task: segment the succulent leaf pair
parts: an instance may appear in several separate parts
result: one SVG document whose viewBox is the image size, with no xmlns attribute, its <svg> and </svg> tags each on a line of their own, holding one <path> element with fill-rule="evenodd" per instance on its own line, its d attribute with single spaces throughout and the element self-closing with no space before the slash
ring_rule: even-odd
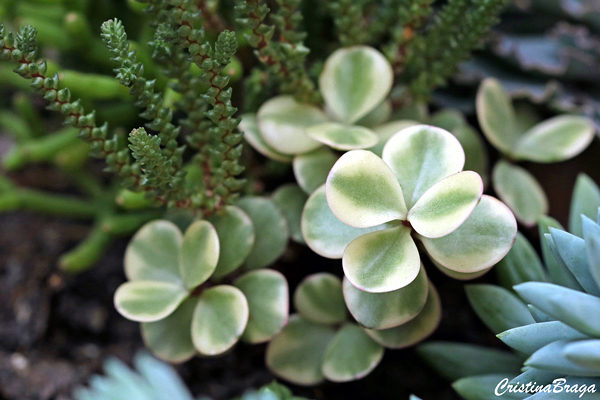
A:
<svg viewBox="0 0 600 400">
<path fill-rule="evenodd" d="M 495 147 L 509 160 L 548 163 L 563 161 L 575 157 L 588 147 L 593 139 L 595 130 L 593 122 L 589 118 L 573 115 L 560 115 L 538 123 L 537 118 L 525 112 L 516 112 L 508 96 L 498 82 L 491 78 L 483 81 L 478 91 L 476 103 L 477 114 L 480 126 L 487 139 Z M 499 196 L 513 211 L 520 222 L 527 226 L 533 226 L 541 215 L 545 215 L 548 210 L 548 201 L 542 188 L 535 178 L 526 170 L 502 159 L 495 166 L 492 173 L 492 180 L 495 190 Z"/>
<path fill-rule="evenodd" d="M 545 268 L 531 245 L 520 234 L 513 248 L 497 267 L 501 282 L 516 293 L 498 286 L 481 284 L 467 287 L 469 301 L 480 318 L 506 344 L 515 350 L 515 354 L 463 344 L 436 342 L 422 345 L 419 350 L 422 356 L 447 378 L 457 381 L 452 385 L 462 396 L 470 400 L 488 399 L 501 379 L 508 377 L 511 383 L 527 384 L 534 381 L 541 385 L 552 383 L 553 379 L 566 377 L 566 383 L 600 387 L 600 321 L 598 317 L 600 310 L 600 190 L 584 175 L 578 179 L 571 206 L 571 211 L 586 209 L 578 218 L 577 232 L 569 233 L 563 230 L 557 222 L 548 217 L 540 219 L 540 232 Z M 524 399 L 553 398 L 550 394 L 521 394 L 513 398 Z M 485 357 L 487 362 L 475 363 Z M 453 373 L 447 365 L 453 365 Z"/>
<path fill-rule="evenodd" d="M 129 281 L 121 285 L 115 294 L 115 305 L 118 311 L 127 318 L 141 323 L 142 335 L 148 347 L 160 357 L 173 362 L 185 361 L 197 353 L 204 355 L 215 355 L 227 351 L 240 339 L 252 343 L 266 342 L 286 324 L 288 313 L 288 288 L 286 279 L 278 272 L 266 269 L 259 269 L 247 272 L 228 284 L 219 281 L 245 263 L 248 268 L 260 268 L 277 258 L 271 234 L 272 223 L 278 216 L 285 229 L 285 221 L 281 215 L 270 216 L 272 202 L 265 199 L 248 197 L 239 202 L 240 207 L 228 206 L 223 214 L 191 223 L 183 235 L 175 224 L 166 220 L 153 221 L 141 228 L 130 242 L 125 255 L 125 271 Z M 276 233 L 286 241 L 288 236 Z"/>
<path fill-rule="evenodd" d="M 433 286 L 429 285 L 423 269 L 418 285 L 425 285 L 424 290 L 406 289 L 404 295 L 417 295 L 415 300 L 395 292 L 380 300 L 393 302 L 394 306 L 399 306 L 399 313 L 392 312 L 373 299 L 363 298 L 365 292 L 358 291 L 332 274 L 320 273 L 309 276 L 301 282 L 294 294 L 294 304 L 298 313 L 291 316 L 288 325 L 269 342 L 266 355 L 267 364 L 274 374 L 297 384 L 314 385 L 325 379 L 338 382 L 360 379 L 372 371 L 380 362 L 385 348 L 401 348 L 409 346 L 429 336 L 436 328 L 442 316 L 439 298 Z M 357 311 L 361 317 L 353 316 L 360 322 L 370 320 L 372 326 L 393 326 L 388 329 L 379 330 L 369 329 L 350 320 L 345 307 L 351 301 L 359 304 Z M 419 298 L 424 292 L 426 299 Z"/>
<path fill-rule="evenodd" d="M 306 242 L 317 253 L 329 258 L 342 258 L 345 276 L 358 289 L 374 293 L 390 292 L 406 286 L 416 278 L 420 269 L 420 256 L 412 235 L 420 240 L 433 260 L 451 274 L 458 276 L 485 272 L 501 259 L 511 247 L 516 233 L 516 223 L 512 214 L 500 201 L 483 194 L 483 185 L 478 173 L 462 170 L 465 158 L 463 150 L 455 137 L 448 132 L 431 126 L 419 125 L 401 130 L 388 141 L 383 150 L 383 159 L 364 149 L 351 151 L 343 155 L 332 168 L 325 186 L 311 195 L 305 207 L 302 224 Z"/>
</svg>

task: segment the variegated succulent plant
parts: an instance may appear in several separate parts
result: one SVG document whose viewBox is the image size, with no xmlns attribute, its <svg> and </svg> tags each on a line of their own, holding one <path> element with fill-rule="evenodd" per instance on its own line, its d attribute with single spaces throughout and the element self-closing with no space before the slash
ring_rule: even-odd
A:
<svg viewBox="0 0 600 400">
<path fill-rule="evenodd" d="M 141 322 L 142 335 L 147 346 L 160 358 L 174 362 L 182 362 L 196 354 L 215 355 L 227 351 L 240 339 L 250 343 L 266 342 L 284 326 L 288 318 L 288 286 L 285 277 L 277 271 L 262 268 L 274 261 L 284 251 L 287 241 L 287 225 L 282 214 L 271 200 L 258 197 L 245 197 L 238 202 L 238 207 L 228 206 L 224 213 L 192 222 L 183 235 L 176 224 L 166 220 L 157 220 L 149 223 L 140 229 L 130 242 L 125 255 L 125 271 L 129 281 L 121 285 L 115 294 L 115 307 L 126 318 Z M 250 270 L 232 280 L 230 274 L 243 265 Z"/>
<path fill-rule="evenodd" d="M 533 175 L 523 168 L 515 165 L 513 161 L 528 161 L 540 163 L 549 163 L 563 161 L 574 157 L 584 151 L 594 138 L 595 127 L 592 120 L 586 117 L 575 115 L 561 115 L 539 122 L 536 116 L 525 110 L 515 111 L 510 99 L 497 80 L 489 78 L 483 81 L 479 88 L 476 102 L 477 116 L 482 130 L 488 140 L 506 159 L 498 162 L 493 169 L 492 182 L 497 195 L 512 209 L 520 223 L 532 227 L 540 216 L 547 214 L 549 205 L 544 191 Z"/>
<path fill-rule="evenodd" d="M 523 236 L 519 236 L 514 247 L 497 268 L 501 282 L 508 288 L 484 284 L 467 286 L 467 294 L 474 309 L 483 322 L 507 345 L 513 349 L 514 353 L 458 343 L 434 342 L 419 347 L 420 354 L 445 377 L 454 381 L 453 386 L 466 400 L 486 400 L 494 397 L 494 391 L 498 390 L 508 399 L 597 399 L 600 385 L 600 190 L 588 177 L 581 175 L 577 182 L 571 206 L 570 234 L 555 221 L 546 216 L 540 220 L 541 249 L 545 267 L 530 244 Z M 555 379 L 567 379 L 557 386 L 550 386 L 550 392 L 538 391 L 547 385 L 552 385 Z M 513 385 L 516 391 L 510 392 L 509 385 Z M 592 384 L 597 390 L 591 392 Z"/>
</svg>

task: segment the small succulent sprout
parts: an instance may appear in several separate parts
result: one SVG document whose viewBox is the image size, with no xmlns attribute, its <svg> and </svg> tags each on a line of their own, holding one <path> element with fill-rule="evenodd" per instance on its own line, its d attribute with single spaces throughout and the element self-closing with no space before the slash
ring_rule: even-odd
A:
<svg viewBox="0 0 600 400">
<path fill-rule="evenodd" d="M 415 125 L 399 131 L 385 145 L 382 158 L 367 150 L 354 150 L 343 155 L 331 169 L 325 187 L 325 193 L 318 189 L 307 201 L 303 215 L 302 228 L 307 244 L 320 254 L 333 258 L 341 256 L 345 275 L 351 285 L 361 290 L 373 293 L 393 292 L 410 284 L 419 274 L 421 262 L 419 252 L 413 237 L 413 231 L 423 243 L 433 259 L 444 267 L 460 274 L 471 274 L 490 268 L 508 252 L 516 234 L 516 223 L 512 214 L 502 203 L 488 196 L 482 197 L 483 185 L 480 176 L 472 171 L 463 171 L 464 153 L 457 139 L 445 130 L 425 125 Z M 426 287 L 420 304 L 425 303 Z"/>
<path fill-rule="evenodd" d="M 588 147 L 594 137 L 595 126 L 589 118 L 575 115 L 560 115 L 538 123 L 526 111 L 523 116 L 516 112 L 509 98 L 497 80 L 490 78 L 483 81 L 478 90 L 476 104 L 478 120 L 482 130 L 488 140 L 509 159 L 547 163 L 563 161 L 575 157 Z M 494 168 L 492 181 L 495 189 L 502 200 L 509 205 L 520 222 L 527 226 L 535 225 L 537 219 L 548 211 L 547 199 L 541 187 L 534 177 L 521 168 L 503 162 Z"/>
<path fill-rule="evenodd" d="M 192 222 L 183 234 L 174 223 L 164 220 L 152 221 L 141 228 L 132 239 L 127 248 L 125 256 L 125 271 L 129 281 L 121 285 L 115 293 L 115 306 L 120 313 L 127 318 L 141 323 L 142 335 L 147 346 L 161 358 L 174 362 L 185 361 L 197 353 L 205 355 L 217 355 L 230 349 L 240 338 L 251 343 L 266 341 L 280 330 L 286 324 L 288 312 L 288 292 L 286 279 L 277 272 L 263 269 L 247 272 L 231 284 L 215 284 L 211 279 L 219 279 L 238 268 L 252 252 L 254 235 L 253 221 L 240 209 L 229 205 L 222 214 L 211 217 L 213 224 L 205 219 Z M 230 252 L 221 258 L 223 250 Z"/>
<path fill-rule="evenodd" d="M 254 244 L 251 251 L 246 258 L 244 265 L 250 269 L 262 268 L 271 264 L 279 258 L 285 250 L 287 244 L 289 231 L 285 217 L 281 210 L 277 206 L 273 200 L 265 197 L 251 196 L 245 196 L 237 202 L 237 206 L 243 210 L 253 222 L 255 237 Z"/>
</svg>

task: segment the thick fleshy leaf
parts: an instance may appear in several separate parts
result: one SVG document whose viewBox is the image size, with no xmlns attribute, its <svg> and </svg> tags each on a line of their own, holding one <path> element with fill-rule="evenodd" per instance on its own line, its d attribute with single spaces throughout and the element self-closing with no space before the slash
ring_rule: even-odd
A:
<svg viewBox="0 0 600 400">
<path fill-rule="evenodd" d="M 337 150 L 343 150 L 362 149 L 370 147 L 376 144 L 378 140 L 377 135 L 369 129 L 358 125 L 346 125 L 334 122 L 328 122 L 310 127 L 306 131 L 309 137 Z"/>
<path fill-rule="evenodd" d="M 587 217 L 582 215 L 582 225 L 583 235 L 585 239 L 586 252 L 590 273 L 596 283 L 596 285 L 600 287 L 600 222 L 596 223 Z"/>
<path fill-rule="evenodd" d="M 266 157 L 281 162 L 288 163 L 292 161 L 292 157 L 293 156 L 281 153 L 271 147 L 263 138 L 259 130 L 256 114 L 245 114 L 241 116 L 241 121 L 238 128 L 243 132 L 245 140 L 257 151 Z"/>
<path fill-rule="evenodd" d="M 471 170 L 480 174 L 485 184 L 487 184 L 488 166 L 488 152 L 480 135 L 470 126 L 465 124 L 454 128 L 451 132 L 459 141 L 465 153 L 465 159 L 464 170 Z"/>
<path fill-rule="evenodd" d="M 298 184 L 307 194 L 311 194 L 318 188 L 326 182 L 329 172 L 338 158 L 332 151 L 327 148 L 323 147 L 314 151 L 296 156 L 293 162 L 293 169 L 295 178 Z"/>
<path fill-rule="evenodd" d="M 454 279 L 461 280 L 465 281 L 475 279 L 484 275 L 492 269 L 493 267 L 479 271 L 471 273 L 460 273 L 444 267 L 433 259 L 430 259 L 433 263 L 441 272 L 450 277 Z"/>
<path fill-rule="evenodd" d="M 191 324 L 193 312 L 197 303 L 197 299 L 192 297 L 187 299 L 169 316 L 159 321 L 142 323 L 141 328 L 142 337 L 146 346 L 156 355 L 160 358 L 169 362 L 178 363 L 186 361 L 196 354 L 196 350 L 193 344 L 191 336 Z"/>
<path fill-rule="evenodd" d="M 350 312 L 359 324 L 367 328 L 374 329 L 389 329 L 403 324 L 412 319 L 419 314 L 425 305 L 428 293 L 428 278 L 422 265 L 420 271 L 412 282 L 403 288 L 391 292 L 383 293 L 371 293 L 357 289 L 346 278 L 343 284 L 344 298 L 347 306 Z"/>
<path fill-rule="evenodd" d="M 382 229 L 383 225 L 370 228 L 355 228 L 340 221 L 331 211 L 327 202 L 325 185 L 323 185 L 312 194 L 306 202 L 302 216 L 302 221 L 301 225 L 304 238 L 308 246 L 315 252 L 323 257 L 332 258 L 342 258 L 344 250 L 349 243 L 356 238 L 362 235 L 375 230 Z"/>
<path fill-rule="evenodd" d="M 367 114 L 359 120 L 355 122 L 355 124 L 371 128 L 375 127 L 389 120 L 392 110 L 392 104 L 390 100 L 387 100 L 380 103 Z"/>
<path fill-rule="evenodd" d="M 494 168 L 492 175 L 492 180 L 494 188 L 501 200 L 505 202 L 515 214 L 516 218 L 522 223 L 527 226 L 533 226 L 539 218 L 548 212 L 548 201 L 544 191 L 536 179 L 528 172 L 522 168 L 503 161 L 499 161 Z"/>
<path fill-rule="evenodd" d="M 427 300 L 424 307 L 418 315 L 404 324 L 390 329 L 380 330 L 365 330 L 370 337 L 386 348 L 397 349 L 408 347 L 413 345 L 423 340 L 434 332 L 438 325 L 441 319 L 441 305 L 438 293 L 434 286 L 430 282 L 429 287 Z"/>
<path fill-rule="evenodd" d="M 278 259 L 285 250 L 288 239 L 288 229 L 286 221 L 282 213 L 272 200 L 268 198 L 247 196 L 241 199 L 237 202 L 237 206 L 241 208 L 249 217 L 252 221 L 254 229 L 255 237 L 253 248 L 248 255 L 245 262 L 246 267 L 252 269 L 261 268 L 269 265 Z"/>
<path fill-rule="evenodd" d="M 596 315 L 600 307 L 600 298 L 584 293 L 552 284 L 537 282 L 528 282 L 515 286 L 515 289 L 521 298 L 535 306 L 548 315 L 590 336 L 600 336 L 600 318 L 590 318 L 591 315 Z"/>
<path fill-rule="evenodd" d="M 570 115 L 560 115 L 542 122 L 536 125 L 521 136 L 516 145 L 516 149 L 515 154 L 517 158 L 537 162 L 557 162 L 569 159 L 574 157 L 580 153 L 590 144 L 594 137 L 594 126 L 592 121 L 585 117 Z"/>
<path fill-rule="evenodd" d="M 508 253 L 514 242 L 517 231 L 517 224 L 511 211 L 501 202 L 491 196 L 483 195 L 479 203 L 466 221 L 455 231 L 445 237 L 434 239 L 420 238 L 430 256 L 444 267 L 461 273 L 472 273 L 488 269 L 499 261 Z"/>
<path fill-rule="evenodd" d="M 514 285 L 529 281 L 546 281 L 546 274 L 539 258 L 534 248 L 522 234 L 518 232 L 515 242 L 512 248 L 508 253 L 497 265 L 495 269 L 500 281 L 504 287 L 511 289 Z"/>
<path fill-rule="evenodd" d="M 178 263 L 179 252 L 183 238 L 181 232 L 174 223 L 164 220 L 156 220 L 148 223 L 138 230 L 131 240 L 126 250 L 124 262 L 125 266 L 125 273 L 129 281 L 142 280 L 162 281 L 176 283 L 182 282 L 179 274 Z"/>
<path fill-rule="evenodd" d="M 598 209 L 600 206 L 600 189 L 589 176 L 583 174 L 579 174 L 576 181 L 571 200 L 569 218 L 569 231 L 573 234 L 582 237 L 581 218 L 582 214 L 594 220 L 598 217 Z"/>
<path fill-rule="evenodd" d="M 495 333 L 499 333 L 512 328 L 536 323 L 526 305 L 516 296 L 508 290 L 498 286 L 486 284 L 475 284 L 466 286 L 466 291 L 469 302 L 476 313 L 489 329 Z"/>
<path fill-rule="evenodd" d="M 573 343 L 578 343 L 564 340 L 560 340 L 551 343 L 543 347 L 532 354 L 530 358 L 525 361 L 525 365 L 544 370 L 551 370 L 559 372 L 563 375 L 590 376 L 600 376 L 600 369 L 593 368 L 591 369 L 573 362 L 565 357 L 565 351 L 567 347 Z"/>
<path fill-rule="evenodd" d="M 220 248 L 217 233 L 212 224 L 207 221 L 201 220 L 193 223 L 189 226 L 184 235 L 179 258 L 179 269 L 184 285 L 188 290 L 194 288 L 207 280 L 212 274 L 216 267 L 219 257 Z"/>
<path fill-rule="evenodd" d="M 325 351 L 335 334 L 335 328 L 310 322 L 296 314 L 291 316 L 288 324 L 269 343 L 266 353 L 266 364 L 275 375 L 299 385 L 315 385 L 323 380 L 322 364 Z"/>
<path fill-rule="evenodd" d="M 578 365 L 586 368 L 590 370 L 594 370 L 598 372 L 598 376 L 600 376 L 600 339 L 595 339 L 593 340 L 584 340 L 571 342 L 564 348 L 563 352 L 566 359 Z"/>
<path fill-rule="evenodd" d="M 347 323 L 339 330 L 328 346 L 324 356 L 322 370 L 325 377 L 330 380 L 336 382 L 345 382 L 362 378 L 367 375 L 378 365 L 382 358 L 384 351 L 383 347 L 374 341 L 367 335 L 365 331 L 355 324 Z"/>
<path fill-rule="evenodd" d="M 600 296 L 600 288 L 597 284 L 591 272 L 590 266 L 588 263 L 585 240 L 562 230 L 550 228 L 553 243 L 559 258 L 570 271 L 582 288 L 587 292 L 596 296 Z"/>
<path fill-rule="evenodd" d="M 503 381 L 507 383 L 508 376 L 502 374 L 478 374 L 478 375 L 462 378 L 452 383 L 452 388 L 465 400 L 488 400 L 499 396 L 494 395 L 495 391 L 502 394 L 502 399 L 509 400 L 520 400 L 525 398 L 526 394 L 517 394 L 507 391 L 503 392 L 501 384 Z"/>
<path fill-rule="evenodd" d="M 244 332 L 248 321 L 249 313 L 248 303 L 243 293 L 236 287 L 229 285 L 219 285 L 207 289 L 201 294 L 194 312 L 191 327 L 192 338 L 195 348 L 203 355 L 215 355 L 225 352 L 235 344 Z"/>
<path fill-rule="evenodd" d="M 558 340 L 574 340 L 587 338 L 587 336 L 563 323 L 558 321 L 549 321 L 545 322 L 534 323 L 523 326 L 516 327 L 505 331 L 497 335 L 499 339 L 509 346 L 517 350 L 526 354 L 531 354 L 541 348 L 548 344 Z"/>
<path fill-rule="evenodd" d="M 249 319 L 243 335 L 242 340 L 252 343 L 260 343 L 268 340 L 280 331 L 288 320 L 289 302 L 289 293 L 287 281 L 283 275 L 277 271 L 265 269 L 262 269 L 246 273 L 235 281 L 234 285 L 243 292 L 247 300 L 249 309 Z"/>
<path fill-rule="evenodd" d="M 310 321 L 323 324 L 334 324 L 343 322 L 346 318 L 347 314 L 342 291 L 342 284 L 339 278 L 329 273 L 318 273 L 306 277 L 299 285 L 294 294 L 294 303 L 295 307 L 303 318 Z"/>
<path fill-rule="evenodd" d="M 559 222 L 552 218 L 547 216 L 543 216 L 538 221 L 538 229 L 540 240 L 543 260 L 548 272 L 549 280 L 561 286 L 567 287 L 578 290 L 581 290 L 581 288 L 569 270 L 560 260 L 560 257 L 557 253 L 555 256 L 556 247 L 550 234 L 550 228 L 554 228 L 563 229 Z"/>
<path fill-rule="evenodd" d="M 437 341 L 439 342 L 431 342 L 418 346 L 417 351 L 422 358 L 441 375 L 448 380 L 453 381 L 462 378 L 474 375 L 493 374 L 506 374 L 505 377 L 516 376 L 519 372 L 521 367 L 522 361 L 518 356 L 506 351 L 502 351 L 485 347 L 461 343 Z"/>
<path fill-rule="evenodd" d="M 332 212 L 339 220 L 349 225 L 360 228 L 371 227 L 396 219 L 404 219 L 407 211 L 401 188 L 395 176 L 383 160 L 372 153 L 364 150 L 354 150 L 344 154 L 335 164 L 329 174 L 326 184 L 327 201 Z"/>
<path fill-rule="evenodd" d="M 277 152 L 288 155 L 299 154 L 307 152 L 315 149 L 322 144 L 306 135 L 306 129 L 311 126 L 327 121 L 327 116 L 319 109 L 311 105 L 298 103 L 290 96 L 279 96 L 269 100 L 262 105 L 258 112 L 257 117 L 260 133 L 267 144 Z"/>
<path fill-rule="evenodd" d="M 297 185 L 293 184 L 287 184 L 280 187 L 273 193 L 272 197 L 274 202 L 278 206 L 286 220 L 291 239 L 299 243 L 304 243 L 301 228 L 301 218 L 304 206 L 308 198 L 307 194 Z"/>
<path fill-rule="evenodd" d="M 499 150 L 508 155 L 512 154 L 521 134 L 516 127 L 515 114 L 513 107 L 509 98 L 498 81 L 492 78 L 488 78 L 483 81 L 478 90 L 476 101 L 476 108 L 478 120 L 482 130 L 488 140 Z"/>
<path fill-rule="evenodd" d="M 483 183 L 481 177 L 473 171 L 464 171 L 445 178 L 430 187 L 419 199 L 409 211 L 408 220 L 417 233 L 428 238 L 437 238 L 447 235 L 457 229 L 469 216 L 475 208 L 483 192 Z"/>
<path fill-rule="evenodd" d="M 439 111 L 434 114 L 430 117 L 429 122 L 432 125 L 446 130 L 451 132 L 457 127 L 467 124 L 464 116 L 459 110 L 448 108 Z"/>
<path fill-rule="evenodd" d="M 373 130 L 379 138 L 377 144 L 368 149 L 380 157 L 382 156 L 383 149 L 388 140 L 398 132 L 401 130 L 411 126 L 418 125 L 419 122 L 408 120 L 399 120 L 395 121 L 392 121 L 376 127 Z"/>
<path fill-rule="evenodd" d="M 355 46 L 337 50 L 327 58 L 319 79 L 319 86 L 328 107 L 337 117 L 341 122 L 351 123 L 360 119 L 373 109 L 389 94 L 393 81 L 393 72 L 391 66 L 383 55 L 373 48 L 365 46 Z"/>
<path fill-rule="evenodd" d="M 227 206 L 222 214 L 217 214 L 212 216 L 208 219 L 213 225 L 217 233 L 219 239 L 220 253 L 216 269 L 213 274 L 213 278 L 217 279 L 225 276 L 232 272 L 241 266 L 253 248 L 255 237 L 253 224 L 251 219 L 240 208 L 233 206 Z"/>
<path fill-rule="evenodd" d="M 149 322 L 161 320 L 171 314 L 181 303 L 188 295 L 187 291 L 180 285 L 175 283 L 156 281 L 133 281 L 122 284 L 116 291 L 114 297 L 114 303 L 117 311 L 128 319 L 139 322 Z"/>
<path fill-rule="evenodd" d="M 450 175 L 460 172 L 463 168 L 465 160 L 464 152 L 458 140 L 450 133 L 442 129 L 427 125 L 416 125 L 401 130 L 388 140 L 383 150 L 383 159 L 395 174 L 402 188 L 406 205 L 410 209 L 429 188 L 442 179 Z"/>
<path fill-rule="evenodd" d="M 420 259 L 418 250 L 411 236 L 411 230 L 403 225 L 369 233 L 361 236 L 351 242 L 345 249 L 342 261 L 345 275 L 354 286 L 362 290 L 375 293 L 387 292 L 399 289 L 411 283 L 417 277 L 420 267 Z"/>
</svg>

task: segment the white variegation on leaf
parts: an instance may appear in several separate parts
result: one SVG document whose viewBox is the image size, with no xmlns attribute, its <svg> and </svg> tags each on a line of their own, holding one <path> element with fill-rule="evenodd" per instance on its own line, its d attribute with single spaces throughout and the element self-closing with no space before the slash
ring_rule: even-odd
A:
<svg viewBox="0 0 600 400">
<path fill-rule="evenodd" d="M 241 116 L 241 121 L 238 128 L 243 132 L 245 140 L 258 152 L 268 158 L 285 163 L 291 162 L 293 157 L 290 155 L 284 154 L 279 152 L 270 146 L 265 140 L 259 130 L 256 114 L 245 114 Z"/>
<path fill-rule="evenodd" d="M 422 265 L 420 271 L 414 280 L 409 285 L 397 290 L 385 293 L 371 293 L 359 290 L 350 283 L 346 278 L 343 283 L 344 297 L 347 306 L 352 315 L 362 326 L 372 329 L 388 329 L 405 323 L 415 317 L 421 311 L 425 304 L 427 298 L 428 286 L 428 280 L 424 269 Z"/>
<path fill-rule="evenodd" d="M 273 193 L 272 198 L 275 203 L 282 213 L 287 223 L 291 239 L 298 243 L 304 243 L 304 241 L 301 230 L 301 216 L 308 196 L 297 184 L 287 184 L 280 187 Z"/>
<path fill-rule="evenodd" d="M 343 150 L 362 149 L 370 147 L 376 144 L 378 140 L 377 135 L 368 128 L 356 125 L 347 125 L 335 122 L 326 122 L 326 123 L 315 125 L 307 129 L 307 133 L 309 137 L 337 150 Z"/>
<path fill-rule="evenodd" d="M 549 207 L 547 198 L 543 189 L 535 178 L 529 172 L 522 168 L 504 161 L 501 161 L 496 164 L 492 173 L 492 180 L 494 188 L 501 200 L 505 202 L 511 209 L 519 221 L 527 226 L 532 226 L 536 224 L 538 219 L 547 213 Z"/>
<path fill-rule="evenodd" d="M 381 157 L 382 155 L 383 149 L 388 140 L 398 132 L 406 128 L 411 126 L 418 125 L 419 122 L 408 120 L 398 120 L 396 121 L 391 121 L 373 128 L 373 130 L 378 137 L 378 141 L 376 145 L 368 149 L 377 155 Z"/>
<path fill-rule="evenodd" d="M 160 320 L 173 313 L 182 301 L 187 297 L 188 293 L 182 285 L 170 282 L 150 281 L 139 281 L 124 282 L 117 290 L 114 297 L 114 303 L 117 311 L 128 319 L 139 322 L 151 322 Z"/>
<path fill-rule="evenodd" d="M 504 257 L 513 245 L 517 232 L 517 223 L 512 213 L 505 204 L 490 196 L 483 195 L 479 203 L 469 217 L 457 230 L 446 236 L 436 239 L 420 238 L 428 254 L 438 263 L 450 270 L 465 274 L 470 274 L 489 269 Z"/>
<path fill-rule="evenodd" d="M 204 282 L 211 276 L 217 265 L 220 250 L 219 245 L 219 239 L 216 231 L 212 224 L 205 220 L 196 221 L 190 225 L 184 234 L 182 245 L 179 254 L 179 271 L 185 287 L 189 290 L 194 288 Z"/>
<path fill-rule="evenodd" d="M 355 46 L 337 50 L 326 60 L 323 70 L 319 78 L 319 87 L 328 108 L 341 122 L 352 123 L 366 115 L 385 99 L 391 89 L 393 81 L 393 72 L 391 66 L 384 56 L 375 49 L 365 46 Z"/>
<path fill-rule="evenodd" d="M 346 247 L 342 260 L 345 275 L 352 285 L 359 289 L 374 293 L 390 292 L 401 288 L 411 283 L 418 275 L 420 268 L 420 259 L 418 250 L 411 236 L 411 229 L 405 226 L 396 226 L 363 235 L 354 240 Z"/>
<path fill-rule="evenodd" d="M 267 144 L 273 149 L 282 154 L 291 155 L 304 153 L 315 149 L 321 145 L 321 143 L 309 137 L 305 131 L 308 127 L 328 121 L 327 116 L 319 109 L 311 105 L 296 102 L 293 97 L 285 95 L 276 97 L 269 100 L 262 105 L 258 112 L 257 117 L 260 133 Z"/>
<path fill-rule="evenodd" d="M 408 220 L 415 231 L 424 237 L 435 238 L 445 236 L 458 228 L 468 217 L 474 209 L 483 193 L 483 183 L 481 177 L 474 171 L 463 171 L 445 178 L 436 183 L 426 191 L 409 211 Z"/>
<path fill-rule="evenodd" d="M 301 227 L 304 239 L 307 245 L 316 253 L 327 258 L 342 258 L 344 250 L 348 244 L 359 236 L 369 232 L 383 228 L 385 226 L 381 225 L 369 228 L 357 228 L 343 223 L 332 213 L 327 202 L 325 186 L 324 184 L 310 196 L 305 205 L 302 216 Z"/>
<path fill-rule="evenodd" d="M 478 90 L 476 101 L 476 108 L 478 120 L 482 130 L 488 140 L 497 148 L 508 155 L 512 155 L 520 136 L 517 127 L 515 112 L 510 99 L 496 79 L 488 78 L 483 81 Z"/>
<path fill-rule="evenodd" d="M 410 209 L 425 192 L 438 181 L 450 175 L 460 172 L 463 168 L 465 161 L 464 152 L 458 140 L 450 133 L 442 129 L 427 125 L 416 125 L 404 129 L 396 133 L 384 146 L 382 158 L 395 174 L 402 188 L 406 205 Z"/>
<path fill-rule="evenodd" d="M 192 340 L 196 349 L 203 355 L 216 355 L 225 352 L 235 344 L 244 332 L 248 321 L 249 312 L 248 303 L 242 291 L 232 285 L 218 285 L 205 290 L 200 296 L 192 317 L 191 332 Z"/>
<path fill-rule="evenodd" d="M 334 165 L 329 174 L 326 184 L 327 202 L 334 215 L 343 222 L 354 227 L 362 228 L 375 226 L 392 220 L 405 218 L 407 210 L 404 201 L 402 189 L 393 173 L 383 160 L 371 152 L 363 150 L 353 150 L 343 155 Z"/>
</svg>

